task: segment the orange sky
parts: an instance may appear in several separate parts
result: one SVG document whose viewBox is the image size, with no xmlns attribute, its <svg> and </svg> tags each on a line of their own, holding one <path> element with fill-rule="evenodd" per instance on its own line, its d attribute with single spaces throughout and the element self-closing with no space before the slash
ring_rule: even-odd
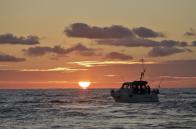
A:
<svg viewBox="0 0 196 129">
<path fill-rule="evenodd" d="M 146 1 L 134 0 L 126 0 L 122 1 L 114 0 L 102 0 L 96 1 L 88 0 L 84 1 L 70 0 L 58 0 L 60 1 L 48 0 L 37 1 L 31 0 L 28 1 L 24 0 L 17 1 L 5 0 L 0 0 L 0 16 L 1 14 L 0 29 L 0 88 L 6 89 L 11 88 L 79 88 L 78 82 L 84 80 L 92 81 L 91 88 L 106 88 L 119 87 L 123 81 L 129 81 L 138 80 L 142 69 L 140 62 L 138 62 L 141 58 L 145 58 L 145 66 L 147 70 L 145 77 L 153 87 L 156 87 L 162 79 L 162 87 L 168 88 L 169 87 L 175 88 L 176 87 L 184 88 L 189 87 L 196 87 L 196 18 L 194 14 L 196 10 L 196 0 L 150 0 Z"/>
</svg>

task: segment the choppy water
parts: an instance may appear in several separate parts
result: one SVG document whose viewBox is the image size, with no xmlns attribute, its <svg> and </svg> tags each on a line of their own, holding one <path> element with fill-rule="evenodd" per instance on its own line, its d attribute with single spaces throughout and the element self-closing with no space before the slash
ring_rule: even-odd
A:
<svg viewBox="0 0 196 129">
<path fill-rule="evenodd" d="M 128 104 L 118 103 L 114 102 L 110 95 L 110 91 L 105 89 L 99 90 L 69 90 L 64 90 L 0 90 L 0 129 L 143 129 L 148 128 L 163 129 L 167 128 L 176 129 L 182 128 L 189 129 L 196 129 L 196 89 L 161 89 L 160 99 L 159 103 Z"/>
</svg>

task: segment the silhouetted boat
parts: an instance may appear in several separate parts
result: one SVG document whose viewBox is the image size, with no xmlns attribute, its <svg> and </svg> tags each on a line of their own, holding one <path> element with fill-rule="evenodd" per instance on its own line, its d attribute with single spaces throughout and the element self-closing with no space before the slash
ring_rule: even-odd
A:
<svg viewBox="0 0 196 129">
<path fill-rule="evenodd" d="M 121 88 L 115 91 L 116 90 L 111 90 L 111 95 L 117 103 L 118 102 L 132 103 L 143 102 L 159 102 L 159 98 L 158 95 L 159 93 L 159 89 L 151 89 L 149 85 L 148 86 L 148 81 L 143 81 L 143 78 L 145 73 L 145 69 L 143 65 L 143 61 L 142 59 L 143 72 L 141 72 L 140 80 L 138 81 L 128 82 L 124 82 L 121 87 Z"/>
</svg>

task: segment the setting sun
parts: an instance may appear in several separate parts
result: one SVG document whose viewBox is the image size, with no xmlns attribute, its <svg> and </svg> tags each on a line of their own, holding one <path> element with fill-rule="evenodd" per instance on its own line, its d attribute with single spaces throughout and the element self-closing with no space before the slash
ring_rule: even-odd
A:
<svg viewBox="0 0 196 129">
<path fill-rule="evenodd" d="M 90 86 L 91 82 L 87 81 L 82 81 L 78 82 L 79 86 L 83 89 L 86 89 Z"/>
</svg>

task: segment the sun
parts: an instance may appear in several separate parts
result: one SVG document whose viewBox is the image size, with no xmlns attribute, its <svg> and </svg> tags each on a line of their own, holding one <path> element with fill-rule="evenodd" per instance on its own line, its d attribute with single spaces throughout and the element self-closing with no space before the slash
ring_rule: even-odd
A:
<svg viewBox="0 0 196 129">
<path fill-rule="evenodd" d="M 77 83 L 80 85 L 79 86 L 83 89 L 87 89 L 89 87 L 91 83 L 90 81 L 81 81 Z"/>
</svg>

